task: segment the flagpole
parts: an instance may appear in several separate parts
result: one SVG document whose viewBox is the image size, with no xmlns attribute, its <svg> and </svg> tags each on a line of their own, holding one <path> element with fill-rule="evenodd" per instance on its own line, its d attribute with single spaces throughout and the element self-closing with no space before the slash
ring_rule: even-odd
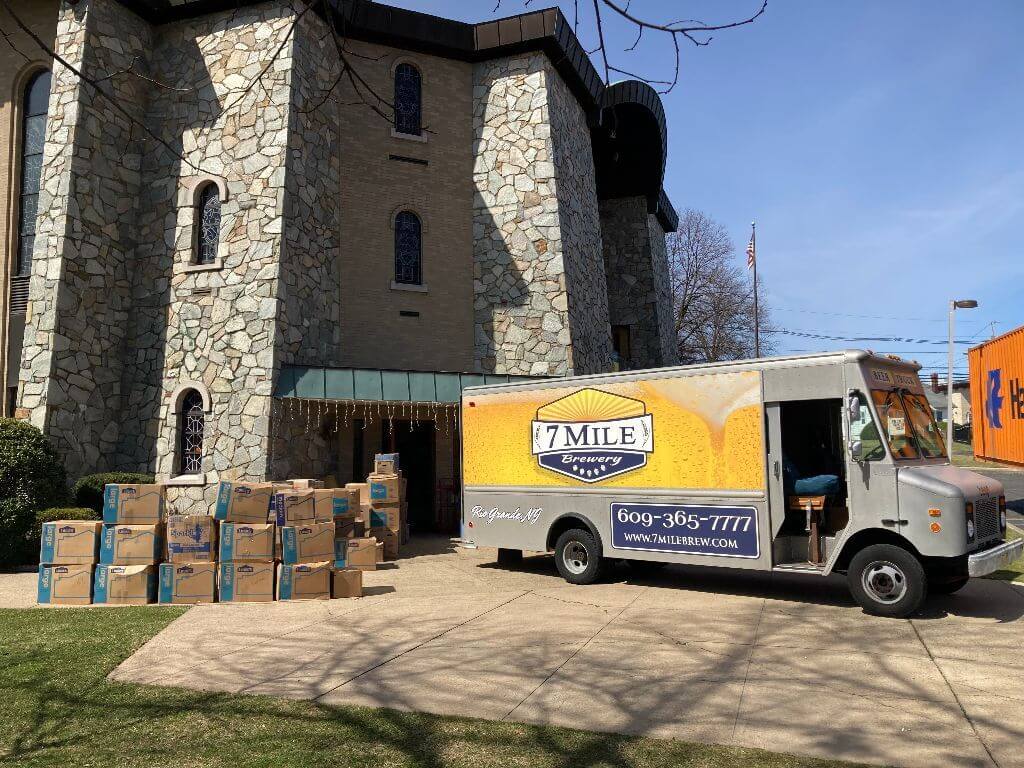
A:
<svg viewBox="0 0 1024 768">
<path fill-rule="evenodd" d="M 751 243 L 754 255 L 753 264 L 753 297 L 754 319 L 755 345 L 755 357 L 760 358 L 759 331 L 758 292 L 757 267 L 756 242 L 756 222 L 752 222 L 752 230 Z"/>
</svg>

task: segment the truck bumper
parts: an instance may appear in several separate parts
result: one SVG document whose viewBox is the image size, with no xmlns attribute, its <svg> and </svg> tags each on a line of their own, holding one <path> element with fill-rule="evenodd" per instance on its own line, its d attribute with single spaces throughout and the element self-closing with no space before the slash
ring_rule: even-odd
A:
<svg viewBox="0 0 1024 768">
<path fill-rule="evenodd" d="M 968 558 L 968 573 L 970 577 L 979 577 L 987 575 L 1001 569 L 1006 565 L 1019 558 L 1024 550 L 1024 538 L 1010 541 L 1005 541 L 988 549 L 971 554 Z"/>
</svg>

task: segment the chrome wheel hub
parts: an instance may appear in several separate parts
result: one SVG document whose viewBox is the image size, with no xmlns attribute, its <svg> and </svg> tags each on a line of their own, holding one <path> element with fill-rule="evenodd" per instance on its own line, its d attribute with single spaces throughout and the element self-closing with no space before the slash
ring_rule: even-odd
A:
<svg viewBox="0 0 1024 768">
<path fill-rule="evenodd" d="M 567 570 L 574 574 L 582 574 L 587 568 L 589 557 L 587 550 L 580 542 L 573 541 L 568 543 L 563 550 L 563 563 Z"/>
<path fill-rule="evenodd" d="M 898 602 L 907 592 L 907 583 L 905 573 L 896 565 L 887 561 L 877 561 L 869 564 L 862 574 L 862 584 L 865 591 L 873 600 L 885 604 L 892 604 Z"/>
</svg>

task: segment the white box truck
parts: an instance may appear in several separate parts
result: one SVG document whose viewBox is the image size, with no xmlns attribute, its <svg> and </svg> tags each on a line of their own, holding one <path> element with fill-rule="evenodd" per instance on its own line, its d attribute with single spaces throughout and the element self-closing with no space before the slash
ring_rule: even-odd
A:
<svg viewBox="0 0 1024 768">
<path fill-rule="evenodd" d="M 947 594 L 1021 556 L 1024 540 L 1006 541 L 1005 501 L 1001 483 L 952 465 L 920 382 L 917 364 L 860 350 L 470 387 L 462 395 L 464 496 L 462 530 L 465 547 L 497 547 L 499 560 L 517 558 L 524 551 L 554 552 L 556 568 L 567 581 L 583 585 L 598 579 L 609 560 L 622 560 L 639 569 L 672 563 L 820 575 L 846 572 L 852 595 L 869 613 L 905 617 L 917 609 L 928 592 Z"/>
</svg>

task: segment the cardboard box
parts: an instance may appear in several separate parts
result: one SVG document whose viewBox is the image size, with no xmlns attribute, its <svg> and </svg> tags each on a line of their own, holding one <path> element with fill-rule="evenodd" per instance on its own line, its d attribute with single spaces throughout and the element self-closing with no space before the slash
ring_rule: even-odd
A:
<svg viewBox="0 0 1024 768">
<path fill-rule="evenodd" d="M 227 523 L 220 524 L 218 560 L 225 562 L 272 562 L 275 558 L 275 539 L 276 525 L 272 523 Z"/>
<path fill-rule="evenodd" d="M 397 531 L 386 528 L 371 529 L 371 535 L 379 541 L 383 546 L 384 559 L 389 560 L 394 560 L 398 558 L 400 547 L 400 535 Z"/>
<path fill-rule="evenodd" d="M 374 473 L 383 475 L 400 474 L 399 453 L 379 453 L 375 455 L 374 464 Z"/>
<path fill-rule="evenodd" d="M 164 516 L 165 496 L 165 486 L 157 484 L 107 484 L 104 489 L 103 520 L 104 524 L 154 524 L 160 522 Z"/>
<path fill-rule="evenodd" d="M 368 527 L 372 529 L 379 528 L 388 528 L 395 531 L 399 531 L 404 520 L 401 505 L 397 503 L 382 503 L 378 502 L 372 504 L 369 511 Z"/>
<path fill-rule="evenodd" d="M 101 564 L 96 566 L 93 591 L 94 602 L 98 604 L 141 605 L 155 602 L 157 590 L 157 569 L 155 565 L 113 565 Z"/>
<path fill-rule="evenodd" d="M 314 479 L 293 479 L 289 481 L 293 489 L 298 490 L 321 489 L 326 488 L 324 480 Z"/>
<path fill-rule="evenodd" d="M 189 604 L 214 602 L 216 595 L 216 579 L 217 565 L 212 562 L 195 562 L 193 563 L 164 563 L 159 566 L 158 602 L 162 604 Z"/>
<path fill-rule="evenodd" d="M 336 530 L 335 534 L 336 538 L 346 538 L 361 537 L 365 536 L 366 526 L 364 521 L 358 519 L 353 513 L 348 514 L 336 517 L 334 521 Z"/>
<path fill-rule="evenodd" d="M 349 490 L 353 490 L 359 493 L 359 504 L 369 504 L 370 500 L 369 495 L 369 483 L 346 483 L 345 488 Z"/>
<path fill-rule="evenodd" d="M 384 562 L 384 546 L 383 542 L 378 541 L 375 547 L 375 563 L 379 564 Z"/>
<path fill-rule="evenodd" d="M 368 476 L 367 481 L 369 485 L 369 502 L 373 504 L 379 502 L 391 502 L 400 503 L 403 497 L 402 478 L 396 474 L 374 474 Z"/>
<path fill-rule="evenodd" d="M 292 490 L 288 491 L 275 493 L 272 502 L 275 522 L 280 526 L 305 524 L 317 522 L 314 490 Z"/>
<path fill-rule="evenodd" d="M 289 565 L 281 565 L 278 570 L 277 590 L 279 600 L 311 599 L 330 599 L 331 593 L 331 584 L 332 562 L 328 560 L 320 562 Z"/>
<path fill-rule="evenodd" d="M 362 538 L 345 539 L 347 548 L 345 563 L 345 568 L 364 570 L 376 570 L 377 556 L 377 540 L 373 537 L 366 537 Z"/>
<path fill-rule="evenodd" d="M 103 526 L 99 558 L 99 563 L 107 565 L 153 565 L 162 561 L 164 550 L 164 524 L 139 525 L 113 524 Z"/>
<path fill-rule="evenodd" d="M 45 564 L 39 566 L 37 593 L 38 604 L 86 605 L 92 602 L 93 577 L 95 565 L 89 564 L 61 564 L 55 565 Z"/>
<path fill-rule="evenodd" d="M 217 502 L 214 516 L 217 520 L 244 523 L 267 523 L 273 496 L 278 489 L 274 483 L 240 483 L 223 481 L 219 485 Z"/>
<path fill-rule="evenodd" d="M 357 569 L 346 569 L 335 569 L 332 574 L 332 587 L 331 594 L 332 598 L 344 598 L 361 597 L 363 593 L 362 578 L 362 571 Z"/>
<path fill-rule="evenodd" d="M 207 515 L 169 515 L 166 520 L 166 539 L 167 561 L 174 563 L 211 563 L 216 561 L 216 524 L 213 518 Z"/>
<path fill-rule="evenodd" d="M 292 526 L 282 526 L 281 531 L 282 546 L 281 553 L 281 559 L 283 563 L 290 564 L 318 562 L 334 559 L 335 531 L 334 522 Z"/>
<path fill-rule="evenodd" d="M 313 490 L 317 521 L 327 521 L 351 514 L 356 515 L 359 510 L 359 495 L 357 490 L 344 488 L 333 488 L 329 489 Z"/>
<path fill-rule="evenodd" d="M 55 521 L 42 524 L 39 564 L 94 564 L 98 561 L 102 524 L 98 521 Z"/>
<path fill-rule="evenodd" d="M 343 568 L 347 567 L 347 559 L 348 543 L 349 539 L 346 537 L 340 537 L 336 535 L 334 545 L 334 568 Z"/>
<path fill-rule="evenodd" d="M 219 567 L 218 598 L 220 602 L 272 602 L 274 598 L 275 576 L 275 564 L 271 562 L 263 563 L 237 562 L 221 562 Z"/>
</svg>

